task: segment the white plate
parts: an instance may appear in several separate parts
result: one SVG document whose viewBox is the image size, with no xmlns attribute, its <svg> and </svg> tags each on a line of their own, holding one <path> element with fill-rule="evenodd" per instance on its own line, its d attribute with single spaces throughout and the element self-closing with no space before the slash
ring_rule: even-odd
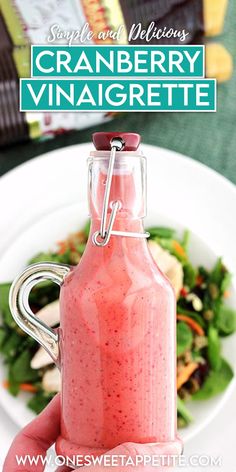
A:
<svg viewBox="0 0 236 472">
<path fill-rule="evenodd" d="M 86 168 L 86 159 L 91 145 L 84 144 L 52 152 L 15 169 L 0 180 L 0 200 L 5 202 L 1 219 L 2 229 L 0 243 L 2 257 L 0 261 L 0 281 L 11 280 L 24 266 L 27 260 L 38 251 L 52 247 L 57 240 L 62 238 L 75 229 L 85 221 L 87 215 L 86 194 L 87 175 Z M 218 255 L 224 255 L 224 259 L 231 271 L 236 261 L 235 236 L 236 232 L 234 222 L 231 216 L 236 205 L 236 191 L 234 186 L 213 171 L 189 159 L 172 152 L 146 145 L 142 147 L 148 159 L 148 224 L 169 224 L 180 229 L 187 227 L 194 233 L 191 245 L 191 256 L 194 263 L 210 266 Z M 222 407 L 233 388 L 234 381 L 223 395 L 209 401 L 190 405 L 196 421 L 181 434 L 185 442 L 206 426 Z M 32 418 L 32 414 L 25 406 L 25 397 L 13 398 L 0 386 L 0 402 L 11 417 L 21 426 Z M 224 353 L 236 370 L 236 350 L 235 335 L 224 341 Z M 4 367 L 0 366 L 0 377 L 4 378 Z"/>
</svg>

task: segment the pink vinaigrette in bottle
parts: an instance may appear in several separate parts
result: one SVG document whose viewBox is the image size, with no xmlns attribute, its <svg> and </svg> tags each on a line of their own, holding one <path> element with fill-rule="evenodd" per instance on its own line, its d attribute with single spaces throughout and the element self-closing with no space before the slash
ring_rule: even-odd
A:
<svg viewBox="0 0 236 472">
<path fill-rule="evenodd" d="M 138 149 L 140 137 L 133 133 L 96 133 L 93 137 L 96 150 L 91 152 L 89 159 L 89 200 L 91 220 L 90 236 L 80 264 L 66 276 L 60 294 L 61 322 L 59 332 L 59 344 L 62 379 L 62 410 L 61 435 L 56 444 L 57 453 L 69 457 L 73 454 L 101 454 L 124 442 L 147 443 L 161 443 L 166 454 L 169 446 L 179 454 L 181 447 L 176 430 L 176 304 L 174 292 L 168 280 L 159 270 L 150 253 L 145 236 L 143 225 L 146 209 L 146 177 L 145 158 Z M 114 150 L 112 176 L 110 173 L 111 145 L 118 140 L 123 143 Z M 107 204 L 104 214 L 105 191 L 109 185 L 109 174 L 111 178 Z M 101 217 L 106 226 L 105 231 L 101 234 Z"/>
</svg>

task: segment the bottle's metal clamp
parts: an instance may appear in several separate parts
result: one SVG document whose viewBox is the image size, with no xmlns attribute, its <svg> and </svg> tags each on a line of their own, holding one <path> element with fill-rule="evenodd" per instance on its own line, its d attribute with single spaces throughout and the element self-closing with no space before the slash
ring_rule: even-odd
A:
<svg viewBox="0 0 236 472">
<path fill-rule="evenodd" d="M 113 227 L 117 212 L 121 208 L 121 204 L 118 200 L 111 203 L 112 209 L 110 217 L 106 230 L 106 226 L 110 194 L 113 173 L 116 154 L 116 151 L 121 151 L 125 144 L 123 140 L 119 137 L 111 139 L 111 151 L 105 190 L 104 197 L 101 220 L 100 230 L 94 233 L 92 239 L 93 243 L 98 246 L 106 246 L 110 239 L 111 235 L 118 236 L 128 237 L 143 238 L 147 238 L 150 236 L 148 232 L 141 233 L 118 231 L 113 230 Z"/>
</svg>

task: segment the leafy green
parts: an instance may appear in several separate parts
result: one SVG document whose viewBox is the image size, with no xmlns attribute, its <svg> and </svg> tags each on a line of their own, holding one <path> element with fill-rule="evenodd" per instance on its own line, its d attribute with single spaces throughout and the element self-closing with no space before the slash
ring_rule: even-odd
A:
<svg viewBox="0 0 236 472">
<path fill-rule="evenodd" d="M 15 331 L 11 331 L 5 340 L 5 341 L 2 346 L 1 351 L 7 358 L 9 360 L 15 357 L 20 346 L 21 346 L 22 340 L 21 336 Z"/>
<path fill-rule="evenodd" d="M 236 311 L 229 307 L 225 305 L 221 305 L 216 318 L 216 326 L 220 332 L 224 334 L 225 335 L 229 335 L 233 333 L 236 329 Z"/>
<path fill-rule="evenodd" d="M 150 234 L 150 238 L 152 239 L 155 238 L 172 239 L 174 236 L 176 232 L 174 229 L 165 227 L 152 227 L 147 229 L 147 230 Z"/>
<path fill-rule="evenodd" d="M 29 264 L 32 264 L 42 262 L 59 262 L 59 260 L 60 256 L 56 254 L 52 253 L 46 253 L 42 252 L 40 253 L 39 253 L 32 258 L 30 259 Z"/>
<path fill-rule="evenodd" d="M 181 321 L 177 323 L 177 356 L 179 356 L 183 354 L 192 347 L 193 337 L 192 331 L 186 323 Z"/>
<path fill-rule="evenodd" d="M 207 287 L 202 296 L 203 300 L 204 310 L 206 313 L 209 309 L 213 314 L 214 321 L 218 319 L 223 303 L 223 298 L 225 290 L 229 285 L 230 281 L 230 277 L 229 273 L 223 264 L 221 259 L 218 259 L 215 265 L 210 273 L 205 272 L 205 282 Z M 204 272 L 202 267 L 199 272 Z M 222 331 L 221 335 L 226 333 Z M 214 326 L 218 329 L 217 325 Z"/>
<path fill-rule="evenodd" d="M 38 380 L 39 379 L 39 375 L 38 371 L 31 368 L 30 364 L 32 356 L 29 350 L 24 350 L 11 366 L 10 369 L 11 378 L 10 380 L 14 379 L 15 382 L 18 383 L 33 382 Z"/>
<path fill-rule="evenodd" d="M 12 328 L 16 327 L 16 324 L 11 314 L 9 306 L 9 293 L 11 285 L 11 283 L 3 283 L 5 284 L 0 284 L 0 312 L 2 316 L 4 323 L 11 328 Z"/>
<path fill-rule="evenodd" d="M 183 265 L 187 262 L 187 258 L 184 252 L 182 253 L 176 249 L 176 241 L 170 238 L 164 238 L 154 237 L 155 241 L 165 250 L 166 250 L 171 254 L 175 256 Z"/>
<path fill-rule="evenodd" d="M 211 325 L 210 324 L 208 331 L 208 346 L 207 351 L 208 359 L 209 363 L 213 370 L 219 370 L 221 365 L 221 345 L 220 340 L 217 329 Z"/>
<path fill-rule="evenodd" d="M 224 275 L 224 277 L 221 283 L 221 290 L 223 294 L 230 286 L 232 279 L 232 274 L 227 271 L 226 271 Z"/>
<path fill-rule="evenodd" d="M 91 220 L 88 220 L 83 228 L 83 232 L 85 236 L 86 239 L 88 239 L 90 230 L 91 222 Z"/>
<path fill-rule="evenodd" d="M 81 255 L 82 255 L 85 249 L 86 245 L 86 243 L 81 243 L 77 245 L 76 248 L 77 252 Z"/>
<path fill-rule="evenodd" d="M 8 386 L 8 390 L 13 396 L 17 396 L 20 390 L 20 383 L 15 380 L 14 375 L 13 373 L 12 375 L 11 369 L 9 369 L 8 376 L 8 381 L 9 385 Z"/>
<path fill-rule="evenodd" d="M 223 392 L 228 386 L 233 378 L 234 374 L 232 369 L 226 360 L 222 359 L 221 361 L 221 365 L 219 370 L 211 370 L 208 376 L 202 386 L 200 390 L 198 390 L 195 394 L 191 395 L 194 400 L 206 400 L 210 398 Z"/>
<path fill-rule="evenodd" d="M 190 262 L 186 262 L 183 267 L 184 273 L 184 285 L 188 287 L 189 287 L 190 290 L 194 287 L 196 283 L 197 271 L 192 265 Z"/>
<path fill-rule="evenodd" d="M 54 393 L 47 393 L 42 390 L 41 390 L 35 394 L 28 402 L 28 407 L 32 410 L 37 414 L 39 414 L 47 405 L 54 396 Z"/>
<path fill-rule="evenodd" d="M 189 230 L 185 230 L 183 236 L 182 241 L 181 245 L 182 243 L 182 247 L 186 250 L 184 251 L 187 251 L 190 239 L 190 232 Z"/>
<path fill-rule="evenodd" d="M 4 343 L 6 340 L 8 336 L 7 330 L 4 327 L 0 327 L 0 351 L 2 351 L 2 350 Z"/>
<path fill-rule="evenodd" d="M 192 422 L 193 420 L 193 418 L 191 414 L 187 408 L 183 400 L 177 395 L 177 411 L 180 416 L 185 420 L 186 424 L 188 424 Z"/>
<path fill-rule="evenodd" d="M 222 263 L 222 259 L 220 258 L 219 258 L 216 263 L 211 272 L 209 278 L 209 283 L 214 283 L 218 286 L 222 286 L 221 285 L 225 277 L 225 269 Z"/>
<path fill-rule="evenodd" d="M 61 263 L 70 264 L 70 258 L 71 250 L 68 248 L 63 254 L 55 253 L 40 253 L 33 257 L 29 262 L 29 264 L 31 264 L 41 262 L 50 262 Z"/>
</svg>

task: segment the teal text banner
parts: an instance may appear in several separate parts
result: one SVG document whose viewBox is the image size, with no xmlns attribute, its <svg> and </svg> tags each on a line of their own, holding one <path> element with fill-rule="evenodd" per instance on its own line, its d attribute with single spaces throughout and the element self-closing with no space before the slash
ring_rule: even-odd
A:
<svg viewBox="0 0 236 472">
<path fill-rule="evenodd" d="M 20 107 L 21 111 L 86 111 L 91 112 L 108 111 L 216 111 L 216 83 L 215 79 L 169 80 L 135 80 L 131 79 L 107 80 L 103 79 L 97 80 L 71 79 L 34 79 L 21 79 L 20 86 Z"/>
<path fill-rule="evenodd" d="M 204 46 L 145 46 L 131 46 L 109 46 L 105 45 L 101 46 L 94 45 L 74 46 L 32 46 L 31 63 L 31 75 L 34 77 L 73 77 L 108 77 L 112 76 L 119 77 L 164 77 L 204 77 L 205 67 L 205 51 Z"/>
</svg>

